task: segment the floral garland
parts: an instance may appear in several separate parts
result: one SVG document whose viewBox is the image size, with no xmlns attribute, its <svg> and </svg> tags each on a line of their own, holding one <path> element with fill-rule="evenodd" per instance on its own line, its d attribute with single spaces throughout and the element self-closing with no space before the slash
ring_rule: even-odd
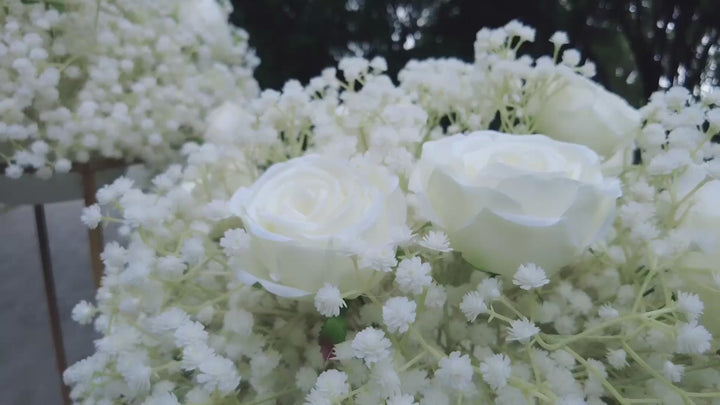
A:
<svg viewBox="0 0 720 405">
<path fill-rule="evenodd" d="M 257 96 L 258 86 L 251 74 L 258 60 L 247 46 L 247 32 L 231 26 L 226 20 L 231 9 L 229 3 L 212 0 L 111 0 L 44 1 L 7 0 L 0 9 L 0 79 L 0 161 L 7 176 L 18 179 L 25 171 L 32 171 L 42 178 L 49 178 L 53 172 L 65 173 L 71 170 L 72 162 L 84 162 L 97 158 L 139 160 L 154 164 L 166 162 L 178 156 L 177 150 L 185 141 L 202 137 L 206 114 L 225 100 L 241 100 Z"/>
<path fill-rule="evenodd" d="M 561 33 L 554 35 L 555 57 L 535 60 L 517 53 L 522 43 L 534 40 L 534 30 L 514 22 L 503 28 L 478 32 L 475 64 L 443 59 L 409 63 L 394 86 L 381 59 L 342 59 L 338 71 L 330 67 L 304 87 L 292 80 L 279 92 L 268 90 L 245 106 L 227 103 L 211 113 L 205 143 L 185 144 L 186 165 L 173 165 L 153 180 L 154 190 L 144 193 L 124 177 L 98 191 L 99 204 L 86 208 L 82 220 L 92 228 L 103 222 L 119 222 L 128 244 L 108 243 L 102 256 L 107 270 L 94 305 L 83 301 L 72 310 L 75 321 L 93 324 L 102 337 L 96 341 L 96 353 L 70 367 L 64 374 L 76 403 L 179 404 L 452 404 L 473 403 L 524 404 L 711 404 L 720 401 L 720 360 L 718 348 L 720 288 L 717 257 L 720 186 L 715 136 L 720 129 L 720 91 L 696 99 L 679 87 L 656 95 L 639 111 L 586 78 L 595 69 L 574 50 L 561 50 L 568 39 Z"/>
</svg>

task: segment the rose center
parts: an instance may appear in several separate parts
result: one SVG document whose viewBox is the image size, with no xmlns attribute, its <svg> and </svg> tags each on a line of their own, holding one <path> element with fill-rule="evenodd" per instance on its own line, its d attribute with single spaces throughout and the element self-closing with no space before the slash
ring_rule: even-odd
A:
<svg viewBox="0 0 720 405">
<path fill-rule="evenodd" d="M 511 145 L 493 146 L 484 148 L 464 154 L 462 158 L 466 174 L 470 177 L 474 177 L 486 167 L 494 164 L 498 164 L 524 170 L 535 172 L 546 172 L 563 170 L 564 164 L 566 160 L 562 155 L 553 151 L 549 151 L 517 144 L 509 144 Z"/>
<path fill-rule="evenodd" d="M 323 203 L 328 196 L 328 191 L 324 189 L 301 189 L 291 200 L 291 202 L 295 211 L 305 216 L 310 216 L 315 213 L 315 212 L 318 207 L 323 205 Z"/>
</svg>

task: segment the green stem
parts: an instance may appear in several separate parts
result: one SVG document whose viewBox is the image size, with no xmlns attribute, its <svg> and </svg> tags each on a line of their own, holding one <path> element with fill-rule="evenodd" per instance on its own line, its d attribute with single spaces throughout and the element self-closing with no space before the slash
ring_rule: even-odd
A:
<svg viewBox="0 0 720 405">
<path fill-rule="evenodd" d="M 682 397 L 685 402 L 691 404 L 696 404 L 687 395 L 685 391 L 677 387 L 659 373 L 652 367 L 645 362 L 625 341 L 622 344 L 626 352 L 643 368 L 661 382 Z"/>
<path fill-rule="evenodd" d="M 252 400 L 254 401 L 244 403 L 241 405 L 256 405 L 264 403 L 281 397 L 290 393 L 292 393 L 298 390 L 297 388 L 293 387 L 284 390 L 272 395 L 263 398 Z"/>
<path fill-rule="evenodd" d="M 570 343 L 583 338 L 587 338 L 594 333 L 623 322 L 634 319 L 640 319 L 657 316 L 674 311 L 674 308 L 664 308 L 644 313 L 636 313 L 630 314 L 604 322 L 592 328 L 585 330 L 579 334 L 568 336 L 558 335 L 542 334 L 542 338 L 548 338 L 552 339 L 557 338 L 561 338 L 561 340 L 557 341 L 552 344 L 548 345 L 548 350 L 556 350 L 565 346 Z"/>
<path fill-rule="evenodd" d="M 410 330 L 411 333 L 425 350 L 439 360 L 445 357 L 445 354 L 440 352 L 439 350 L 433 347 L 426 342 L 422 336 L 419 331 L 412 326 L 411 325 Z"/>
</svg>

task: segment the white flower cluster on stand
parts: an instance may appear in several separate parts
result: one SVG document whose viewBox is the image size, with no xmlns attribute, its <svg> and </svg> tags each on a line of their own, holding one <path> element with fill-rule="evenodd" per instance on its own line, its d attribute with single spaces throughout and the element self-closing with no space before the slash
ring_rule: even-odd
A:
<svg viewBox="0 0 720 405">
<path fill-rule="evenodd" d="M 117 0 L 37 1 L 7 0 L 0 10 L 0 162 L 6 166 L 4 175 L 17 179 L 28 169 L 47 179 L 53 172 L 68 172 L 73 162 L 85 162 L 94 158 L 109 158 L 160 163 L 177 159 L 179 149 L 186 140 L 203 137 L 206 114 L 226 100 L 242 101 L 257 96 L 258 86 L 251 74 L 258 60 L 248 47 L 246 32 L 228 24 L 229 2 L 212 0 Z"/>
<path fill-rule="evenodd" d="M 292 80 L 279 92 L 267 90 L 249 104 L 225 103 L 210 115 L 204 143 L 185 144 L 186 165 L 173 165 L 153 180 L 154 189 L 143 192 L 123 177 L 99 191 L 100 219 L 96 206 L 86 211 L 85 223 L 119 222 L 128 242 L 108 244 L 103 254 L 106 271 L 94 305 L 82 301 L 72 313 L 75 321 L 92 323 L 102 337 L 96 341 L 96 353 L 64 372 L 75 402 L 82 404 L 424 404 L 720 404 L 717 309 L 720 302 L 718 186 L 716 160 L 720 150 L 713 139 L 720 129 L 720 92 L 695 100 L 679 88 L 656 96 L 639 112 L 581 75 L 592 71 L 573 50 L 560 51 L 564 35 L 555 34 L 556 57 L 536 60 L 517 54 L 520 42 L 534 40 L 534 30 L 514 22 L 503 28 L 478 33 L 476 63 L 435 60 L 409 63 L 397 86 L 385 75 L 383 59 L 346 58 L 304 87 Z M 564 94 L 555 112 L 532 104 L 543 95 Z M 608 159 L 636 144 L 638 159 L 608 166 Z M 538 123 L 567 119 L 574 124 L 550 125 L 538 135 Z M 571 126 L 578 137 L 567 139 Z"/>
</svg>

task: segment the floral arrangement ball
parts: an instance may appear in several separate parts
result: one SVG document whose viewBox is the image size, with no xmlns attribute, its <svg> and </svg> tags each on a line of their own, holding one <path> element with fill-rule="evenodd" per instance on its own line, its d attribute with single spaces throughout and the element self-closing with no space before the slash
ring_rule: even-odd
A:
<svg viewBox="0 0 720 405">
<path fill-rule="evenodd" d="M 226 100 L 208 112 L 203 139 L 183 144 L 183 163 L 169 166 L 143 190 L 124 177 L 98 191 L 98 204 L 86 208 L 82 218 L 89 227 L 113 221 L 126 240 L 108 244 L 103 254 L 105 274 L 94 303 L 83 301 L 73 309 L 73 319 L 98 331 L 94 354 L 65 370 L 64 377 L 77 404 L 189 405 L 228 404 L 370 405 L 527 404 L 716 404 L 720 398 L 717 323 L 720 271 L 717 259 L 720 150 L 714 140 L 720 130 L 720 90 L 694 95 L 678 86 L 655 94 L 637 111 L 589 80 L 596 68 L 567 46 L 567 34 L 551 36 L 555 57 L 534 58 L 521 54 L 523 43 L 535 41 L 534 29 L 513 21 L 503 27 L 478 31 L 472 64 L 448 58 L 408 62 L 394 82 L 383 59 L 345 58 L 305 84 L 290 79 L 281 90 L 266 90 L 250 101 Z M 630 148 L 643 158 L 637 161 L 610 158 Z M 545 97 L 554 100 L 539 110 L 536 100 Z M 216 14 L 198 15 L 215 22 Z"/>
</svg>

